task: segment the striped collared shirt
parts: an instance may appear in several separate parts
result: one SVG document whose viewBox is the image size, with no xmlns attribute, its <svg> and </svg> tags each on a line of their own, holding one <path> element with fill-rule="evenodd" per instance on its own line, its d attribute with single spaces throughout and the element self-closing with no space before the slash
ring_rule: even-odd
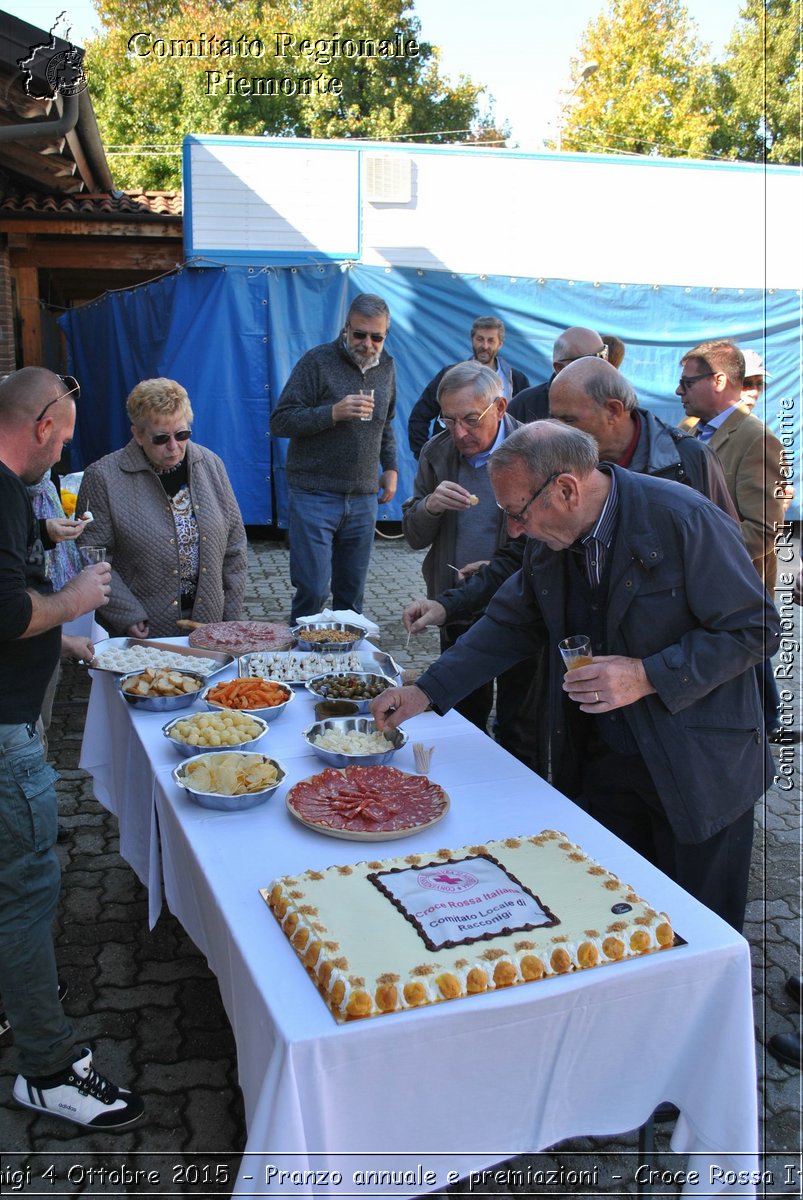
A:
<svg viewBox="0 0 803 1200">
<path fill-rule="evenodd" d="M 611 485 L 610 491 L 596 524 L 590 532 L 579 539 L 575 546 L 584 553 L 586 574 L 592 588 L 598 588 L 604 573 L 607 555 L 612 543 L 618 519 L 619 505 L 618 491 L 615 474 L 611 472 L 604 472 L 609 474 Z"/>
</svg>

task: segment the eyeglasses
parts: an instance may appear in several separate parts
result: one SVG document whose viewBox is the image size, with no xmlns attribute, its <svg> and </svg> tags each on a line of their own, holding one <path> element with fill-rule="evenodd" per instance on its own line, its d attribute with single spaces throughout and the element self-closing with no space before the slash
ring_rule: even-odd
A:
<svg viewBox="0 0 803 1200">
<path fill-rule="evenodd" d="M 588 354 L 578 355 L 573 357 L 560 360 L 556 360 L 556 364 L 562 367 L 567 365 L 582 358 L 589 357 L 595 357 L 607 361 L 609 354 L 609 349 L 606 343 L 601 348 L 592 354 Z"/>
<path fill-rule="evenodd" d="M 381 344 L 386 338 L 386 334 L 380 334 L 380 333 L 354 329 L 349 325 L 349 329 L 352 337 L 357 340 L 363 341 L 369 339 L 376 345 Z"/>
<path fill-rule="evenodd" d="M 512 513 L 497 502 L 497 506 L 508 520 L 518 524 L 523 524 L 526 518 L 526 515 L 530 507 L 546 488 L 558 477 L 561 472 L 555 472 L 549 476 L 545 482 L 536 490 L 521 510 L 517 513 Z"/>
<path fill-rule="evenodd" d="M 686 376 L 681 376 L 679 380 L 678 387 L 682 394 L 686 392 L 692 384 L 701 379 L 715 376 L 719 372 L 712 372 L 701 373 L 696 375 Z"/>
<path fill-rule="evenodd" d="M 184 429 L 171 434 L 169 433 L 162 433 L 150 436 L 151 445 L 158 446 L 165 446 L 172 438 L 177 442 L 184 442 L 191 438 L 191 429 Z"/>
<path fill-rule="evenodd" d="M 61 399 L 69 396 L 75 394 L 76 400 L 80 399 L 80 386 L 74 377 L 70 376 L 56 376 L 68 389 L 66 392 L 62 393 L 49 402 L 34 419 L 35 423 L 39 423 L 47 412 L 49 408 Z"/>
<path fill-rule="evenodd" d="M 472 429 L 477 428 L 485 416 L 501 397 L 495 397 L 484 411 L 479 414 L 469 414 L 465 416 L 451 417 L 446 417 L 441 414 L 437 419 L 438 424 L 445 429 L 452 430 L 458 424 L 462 424 L 465 428 Z"/>
<path fill-rule="evenodd" d="M 746 377 L 743 382 L 743 390 L 756 391 L 760 392 L 764 390 L 765 384 L 763 377 Z"/>
</svg>

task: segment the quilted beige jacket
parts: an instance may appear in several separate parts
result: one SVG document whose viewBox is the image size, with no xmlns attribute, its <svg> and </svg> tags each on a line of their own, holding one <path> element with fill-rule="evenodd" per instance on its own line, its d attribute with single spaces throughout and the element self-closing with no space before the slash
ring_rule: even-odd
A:
<svg viewBox="0 0 803 1200">
<path fill-rule="evenodd" d="M 180 567 L 176 530 L 168 497 L 137 443 L 132 439 L 125 447 L 86 467 L 77 502 L 77 512 L 91 511 L 94 519 L 81 539 L 81 544 L 104 546 L 112 569 L 111 601 L 96 613 L 99 621 L 114 636 L 125 636 L 131 625 L 148 619 L 150 637 L 174 636 L 182 632 L 175 624 L 180 615 Z M 247 575 L 247 542 L 241 515 L 222 460 L 210 450 L 189 442 L 187 452 L 189 488 L 199 532 L 199 575 L 192 619 L 201 622 L 239 619 Z"/>
</svg>

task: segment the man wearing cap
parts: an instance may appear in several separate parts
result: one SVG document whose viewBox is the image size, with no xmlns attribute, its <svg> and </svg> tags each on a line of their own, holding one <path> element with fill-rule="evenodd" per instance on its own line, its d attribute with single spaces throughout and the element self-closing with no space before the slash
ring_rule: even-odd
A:
<svg viewBox="0 0 803 1200">
<path fill-rule="evenodd" d="M 764 369 L 762 356 L 752 349 L 742 349 L 745 365 L 745 376 L 742 388 L 740 405 L 748 411 L 752 412 L 760 395 L 764 391 L 765 380 L 773 377 Z"/>
</svg>

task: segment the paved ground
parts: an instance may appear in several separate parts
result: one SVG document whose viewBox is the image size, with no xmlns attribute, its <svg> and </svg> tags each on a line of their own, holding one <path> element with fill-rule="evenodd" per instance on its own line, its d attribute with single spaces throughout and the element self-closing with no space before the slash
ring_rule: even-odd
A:
<svg viewBox="0 0 803 1200">
<path fill-rule="evenodd" d="M 151 934 L 147 928 L 145 891 L 117 853 L 116 821 L 95 802 L 89 777 L 77 768 L 88 690 L 86 672 L 68 665 L 57 697 L 50 749 L 60 773 L 62 819 L 72 837 L 60 850 L 64 868 L 63 900 L 56 935 L 62 978 L 70 989 L 65 1005 L 96 1049 L 97 1064 L 115 1080 L 133 1085 L 146 1096 L 146 1120 L 119 1136 L 82 1133 L 67 1124 L 17 1108 L 10 1100 L 15 1055 L 10 1034 L 0 1044 L 0 1192 L 28 1194 L 228 1194 L 245 1136 L 234 1043 L 214 979 L 201 956 L 175 920 L 164 914 Z M 762 1045 L 773 1032 L 798 1028 L 799 1018 L 783 989 L 784 977 L 800 972 L 800 736 L 795 732 L 776 755 L 783 758 L 784 787 L 772 787 L 758 814 L 748 933 L 753 953 L 763 1146 L 774 1181 L 767 1194 L 800 1195 L 800 1074 L 766 1056 Z M 558 1184 L 487 1181 L 482 1191 L 552 1194 L 636 1194 L 637 1135 L 633 1132 L 616 1140 L 576 1139 L 545 1154 L 514 1160 L 513 1169 L 557 1170 Z M 365 608 L 381 627 L 381 645 L 406 666 L 424 666 L 437 652 L 437 635 L 429 632 L 405 649 L 406 635 L 398 617 L 405 602 L 421 592 L 420 557 L 397 540 L 377 540 Z M 267 619 L 285 616 L 289 609 L 287 552 L 277 542 L 253 540 L 248 615 Z M 786 714 L 794 731 L 800 731 L 800 613 L 790 609 L 797 648 Z M 658 1167 L 674 1167 L 665 1132 L 658 1135 Z M 657 1183 L 652 1192 L 673 1194 L 676 1186 Z M 157 1173 L 152 1182 L 131 1177 L 136 1171 Z"/>
</svg>

